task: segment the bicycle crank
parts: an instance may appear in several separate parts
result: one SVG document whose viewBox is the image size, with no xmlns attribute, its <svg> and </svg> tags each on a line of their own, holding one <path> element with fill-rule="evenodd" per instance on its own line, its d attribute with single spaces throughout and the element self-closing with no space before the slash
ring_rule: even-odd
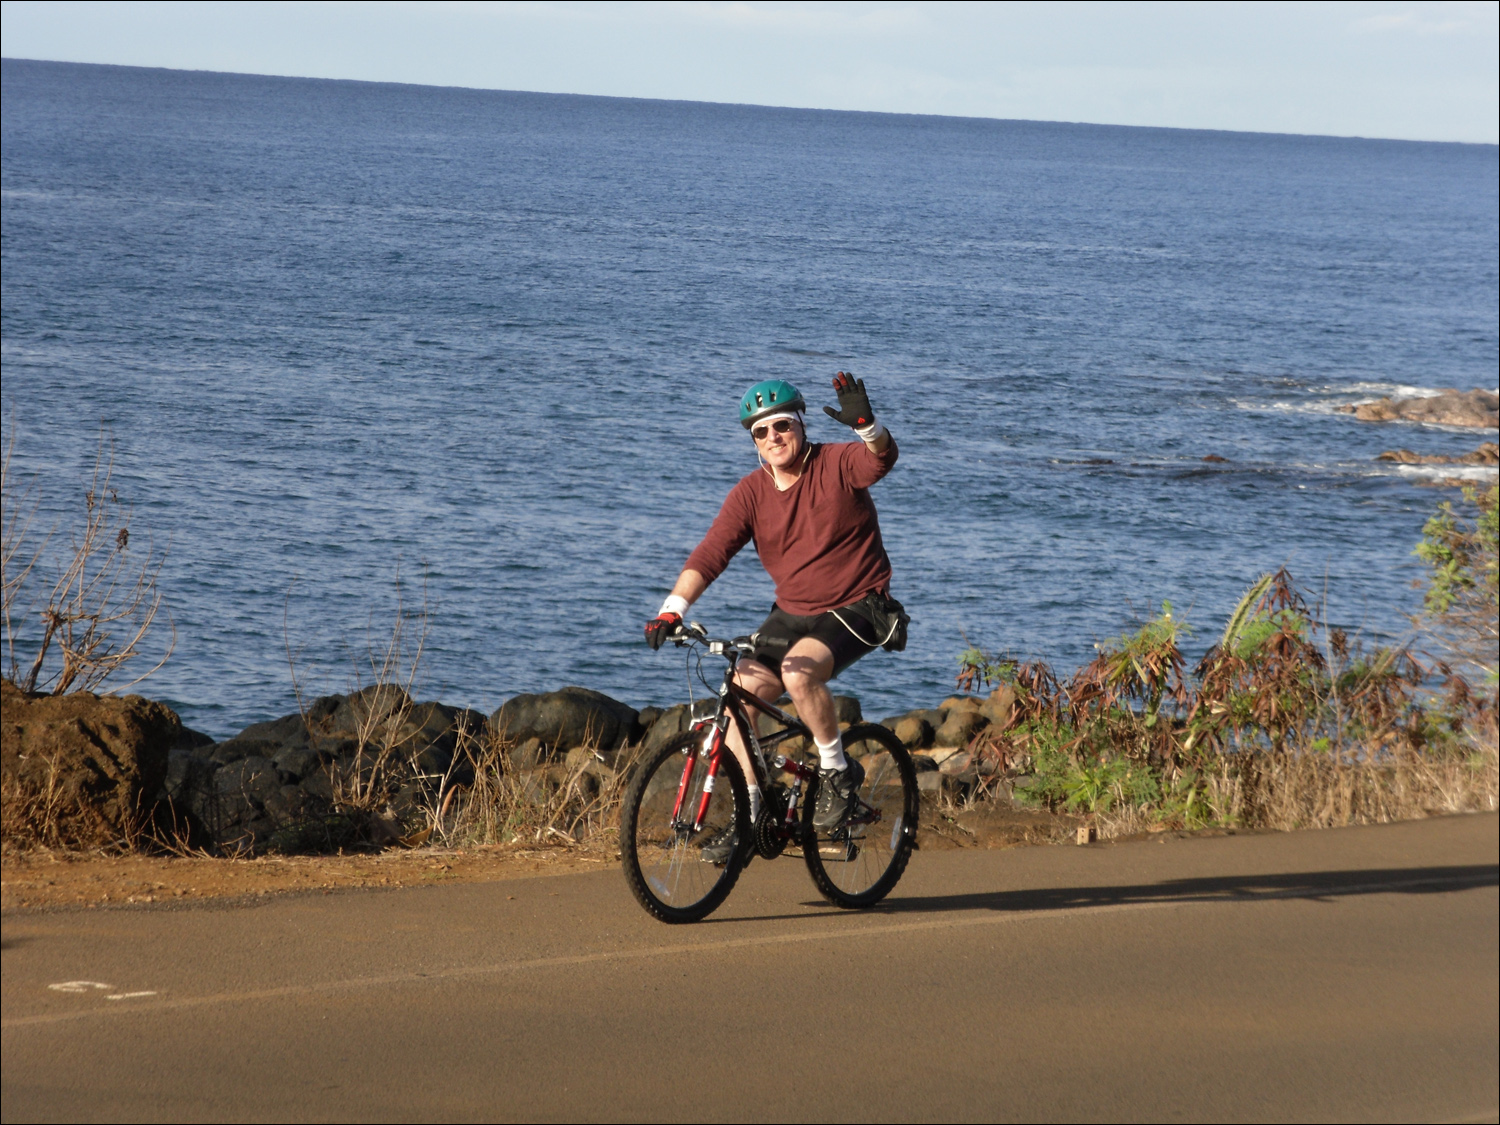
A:
<svg viewBox="0 0 1500 1125">
<path fill-rule="evenodd" d="M 785 825 L 790 791 L 786 787 L 778 784 L 770 787 L 765 796 L 764 803 L 754 829 L 754 843 L 756 854 L 766 859 L 774 859 L 783 853 L 792 835 Z"/>
</svg>

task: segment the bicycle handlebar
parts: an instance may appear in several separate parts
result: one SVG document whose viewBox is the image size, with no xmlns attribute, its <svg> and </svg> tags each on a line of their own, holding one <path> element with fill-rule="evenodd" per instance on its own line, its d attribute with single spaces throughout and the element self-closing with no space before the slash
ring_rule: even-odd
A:
<svg viewBox="0 0 1500 1125">
<path fill-rule="evenodd" d="M 726 655 L 732 652 L 738 655 L 750 655 L 756 648 L 756 634 L 729 639 L 710 637 L 705 627 L 696 621 L 680 624 L 669 637 L 679 647 L 690 644 L 704 644 L 714 655 Z"/>
</svg>

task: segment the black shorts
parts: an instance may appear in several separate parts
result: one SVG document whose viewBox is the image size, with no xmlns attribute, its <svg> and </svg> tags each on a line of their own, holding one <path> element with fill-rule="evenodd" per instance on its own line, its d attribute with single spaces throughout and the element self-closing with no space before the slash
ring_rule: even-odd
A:
<svg viewBox="0 0 1500 1125">
<path fill-rule="evenodd" d="M 814 616 L 794 616 L 775 605 L 757 632 L 757 645 L 751 657 L 766 666 L 779 677 L 783 658 L 792 645 L 806 637 L 814 637 L 826 645 L 834 656 L 834 667 L 830 678 L 836 677 L 863 656 L 880 646 L 865 639 L 875 637 L 875 627 L 860 611 L 862 599 L 852 605 Z"/>
</svg>

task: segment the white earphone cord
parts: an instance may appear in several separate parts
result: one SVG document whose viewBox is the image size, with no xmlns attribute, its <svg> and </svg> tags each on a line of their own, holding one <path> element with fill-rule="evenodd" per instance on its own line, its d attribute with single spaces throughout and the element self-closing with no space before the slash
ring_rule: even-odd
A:
<svg viewBox="0 0 1500 1125">
<path fill-rule="evenodd" d="M 840 614 L 838 610 L 831 610 L 832 615 L 861 643 L 873 647 L 882 647 L 891 640 L 900 624 L 900 620 L 898 616 L 884 640 L 872 643 L 861 636 Z"/>
</svg>

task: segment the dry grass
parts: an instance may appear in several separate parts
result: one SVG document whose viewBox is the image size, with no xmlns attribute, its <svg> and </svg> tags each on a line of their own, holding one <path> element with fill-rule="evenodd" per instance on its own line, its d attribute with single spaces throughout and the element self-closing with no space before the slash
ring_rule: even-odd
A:
<svg viewBox="0 0 1500 1125">
<path fill-rule="evenodd" d="M 400 786 L 413 780 L 435 781 L 424 776 L 415 759 L 424 747 L 416 745 L 410 723 L 415 707 L 413 692 L 421 669 L 429 632 L 430 614 L 424 579 L 420 608 L 409 610 L 399 566 L 394 579 L 395 606 L 389 632 L 377 639 L 367 624 L 363 658 L 355 661 L 348 695 L 355 714 L 354 749 L 346 762 L 327 765 L 334 811 L 365 821 L 381 815 Z M 283 623 L 287 662 L 298 706 L 310 734 L 314 728 L 290 636 L 290 591 L 288 592 Z"/>
<path fill-rule="evenodd" d="M 120 824 L 112 824 L 88 798 L 79 794 L 75 778 L 69 778 L 54 756 L 45 759 L 45 770 L 6 769 L 0 777 L 0 823 L 4 823 L 0 846 L 8 856 L 35 851 L 99 851 L 114 854 L 130 853 L 159 844 L 160 826 L 148 810 L 136 810 Z"/>
<path fill-rule="evenodd" d="M 1497 754 L 1493 742 L 1469 755 L 1454 754 L 1432 755 L 1403 749 L 1375 761 L 1350 761 L 1327 755 L 1285 755 L 1262 762 L 1253 777 L 1226 769 L 1208 780 L 1206 796 L 1220 821 L 1284 830 L 1389 822 L 1450 813 L 1494 810 L 1497 806 Z"/>
<path fill-rule="evenodd" d="M 7 770 L 0 778 L 0 817 L 4 824 L 3 840 L 6 853 L 39 849 L 59 848 L 73 842 L 69 814 L 73 804 L 64 790 L 62 778 L 55 759 L 49 759 L 43 778 L 37 778 L 34 772 L 27 776 Z"/>
<path fill-rule="evenodd" d="M 487 732 L 462 732 L 454 761 L 472 768 L 472 780 L 469 784 L 440 786 L 427 813 L 430 824 L 414 842 L 440 843 L 446 847 L 505 844 L 582 846 L 612 852 L 616 850 L 619 812 L 630 769 L 640 751 L 637 747 L 622 748 L 607 765 L 591 746 L 573 750 L 564 762 L 543 769 L 519 771 L 512 768 L 507 757 L 509 742 L 504 738 Z"/>
<path fill-rule="evenodd" d="M 1225 760 L 1200 780 L 1205 811 L 1201 822 L 1285 831 L 1395 822 L 1432 816 L 1500 809 L 1500 756 L 1493 726 L 1475 737 L 1471 753 L 1430 754 L 1403 748 L 1373 758 L 1323 753 L 1258 754 L 1252 770 L 1242 762 Z M 1102 839 L 1186 826 L 1182 819 L 1155 807 L 1123 804 L 1092 816 Z"/>
</svg>

